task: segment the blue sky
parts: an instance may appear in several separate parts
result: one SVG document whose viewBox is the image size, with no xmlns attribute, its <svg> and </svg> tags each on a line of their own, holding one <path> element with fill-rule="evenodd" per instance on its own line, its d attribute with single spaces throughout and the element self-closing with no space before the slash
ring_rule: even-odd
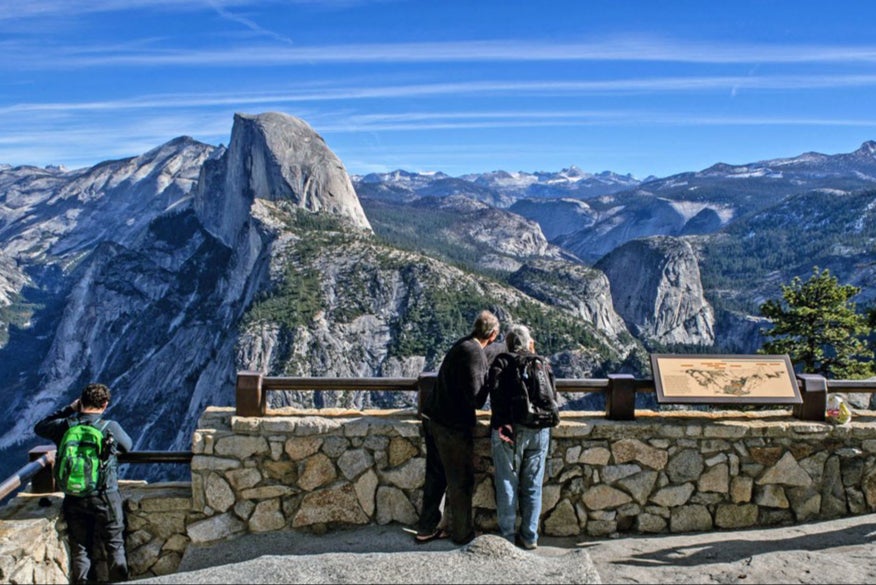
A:
<svg viewBox="0 0 876 585">
<path fill-rule="evenodd" d="M 352 175 L 392 170 L 441 171 L 454 176 L 484 171 L 556 171 L 574 165 L 588 172 L 612 171 L 642 178 L 703 169 L 717 162 L 739 164 L 815 151 L 830 154 L 852 151 L 876 136 L 876 2 L 836 0 L 630 1 L 183 0 L 0 0 L 0 163 L 80 167 L 143 153 L 183 134 L 210 144 L 228 144 L 234 114 L 279 111 L 302 118 L 321 134 Z"/>
</svg>

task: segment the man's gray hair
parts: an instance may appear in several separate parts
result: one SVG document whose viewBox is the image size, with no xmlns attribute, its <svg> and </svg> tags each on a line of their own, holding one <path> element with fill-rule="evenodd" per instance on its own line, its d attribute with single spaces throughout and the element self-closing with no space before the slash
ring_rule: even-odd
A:
<svg viewBox="0 0 876 585">
<path fill-rule="evenodd" d="M 518 324 L 511 327 L 510 331 L 506 334 L 506 347 L 509 352 L 516 353 L 529 350 L 529 346 L 532 339 L 530 331 L 527 326 Z"/>
<path fill-rule="evenodd" d="M 487 310 L 483 310 L 476 318 L 473 325 L 473 335 L 479 339 L 488 339 L 494 332 L 498 332 L 499 328 L 499 320 L 493 313 Z"/>
</svg>

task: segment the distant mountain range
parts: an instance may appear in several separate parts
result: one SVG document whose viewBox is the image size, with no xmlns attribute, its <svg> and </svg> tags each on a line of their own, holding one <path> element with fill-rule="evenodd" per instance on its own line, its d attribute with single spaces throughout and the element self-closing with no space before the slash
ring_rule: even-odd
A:
<svg viewBox="0 0 876 585">
<path fill-rule="evenodd" d="M 182 136 L 142 155 L 76 170 L 0 165 L 0 367 L 2 477 L 19 467 L 35 439 L 30 431 L 36 420 L 70 399 L 89 381 L 101 380 L 116 390 L 112 413 L 136 438 L 136 449 L 188 449 L 196 421 L 206 406 L 233 403 L 235 372 L 245 369 L 292 376 L 412 376 L 435 369 L 452 340 L 467 332 L 474 314 L 486 306 L 506 323 L 527 322 L 560 377 L 600 377 L 616 371 L 649 376 L 649 350 L 752 353 L 761 345 L 759 306 L 795 276 L 808 277 L 816 265 L 861 288 L 860 303 L 868 306 L 876 296 L 874 243 L 876 239 L 876 142 L 842 155 L 807 154 L 737 166 L 719 164 L 702 171 L 642 181 L 608 172 L 591 175 L 574 167 L 555 173 L 492 172 L 455 177 L 399 171 L 350 177 L 336 155 L 304 121 L 284 114 L 235 115 L 229 147 L 207 145 Z M 309 393 L 279 393 L 276 403 L 323 406 L 413 406 L 416 396 L 374 392 Z M 575 399 L 569 407 L 602 408 L 595 396 Z"/>
<path fill-rule="evenodd" d="M 477 200 L 536 222 L 546 240 L 586 265 L 611 262 L 612 253 L 633 240 L 657 236 L 683 238 L 693 246 L 702 274 L 705 298 L 713 305 L 755 314 L 763 300 L 780 296 L 780 286 L 795 277 L 808 278 L 815 266 L 829 269 L 841 281 L 863 289 L 857 300 L 862 306 L 874 302 L 872 197 L 876 184 L 876 142 L 868 141 L 853 153 L 833 155 L 815 153 L 742 165 L 717 164 L 705 170 L 641 181 L 608 173 L 589 175 L 576 170 L 535 174 L 492 172 L 449 180 L 446 176 L 398 172 L 353 178 L 356 189 L 377 230 L 402 241 L 389 220 L 383 227 L 380 211 L 410 220 L 419 212 L 428 216 L 431 207 L 454 196 Z M 719 333 L 727 346 L 750 349 L 753 344 L 731 341 Z M 404 245 L 425 247 L 425 237 L 410 238 Z M 632 278 L 641 267 L 629 266 L 620 271 Z M 439 230 L 450 230 L 453 226 L 441 223 Z M 580 193 L 602 191 L 591 198 Z M 445 249 L 445 256 L 453 259 L 453 253 Z M 430 225 L 426 219 L 421 233 Z M 451 239 L 460 242 L 464 234 Z"/>
</svg>

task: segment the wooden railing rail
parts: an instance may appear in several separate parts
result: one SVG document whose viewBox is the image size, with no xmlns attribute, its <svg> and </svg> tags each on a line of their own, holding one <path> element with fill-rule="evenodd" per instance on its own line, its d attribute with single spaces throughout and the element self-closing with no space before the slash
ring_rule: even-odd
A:
<svg viewBox="0 0 876 585">
<path fill-rule="evenodd" d="M 870 393 L 876 393 L 876 379 L 860 380 L 837 380 L 831 379 L 827 381 L 828 391 L 833 392 Z M 797 376 L 804 376 L 804 373 Z"/>
<path fill-rule="evenodd" d="M 0 485 L 0 500 L 30 481 L 31 485 L 31 493 L 37 494 L 52 493 L 57 491 L 53 474 L 53 467 L 55 460 L 56 449 L 55 445 L 39 445 L 28 452 L 30 462 Z M 117 455 L 119 463 L 139 464 L 144 463 L 190 463 L 194 454 L 190 451 L 133 451 Z"/>
<path fill-rule="evenodd" d="M 8 478 L 0 485 L 0 501 L 24 485 L 29 481 L 47 468 L 50 470 L 53 464 L 56 452 L 54 448 L 49 451 L 43 452 Z M 51 478 L 51 471 L 49 474 Z"/>
<path fill-rule="evenodd" d="M 190 463 L 194 454 L 190 451 L 131 451 L 133 452 L 121 453 L 117 456 L 120 463 L 144 464 L 147 463 Z"/>
<path fill-rule="evenodd" d="M 243 371 L 238 373 L 236 391 L 236 415 L 241 416 L 267 416 L 267 392 L 272 391 L 318 391 L 323 390 L 346 391 L 401 391 L 418 392 L 420 405 L 424 396 L 434 387 L 436 373 L 423 373 L 416 378 L 363 378 L 269 377 L 253 371 Z M 653 382 L 649 380 L 635 380 L 630 376 L 618 375 L 604 379 L 560 379 L 556 381 L 558 391 L 567 392 L 583 392 L 610 393 L 616 397 L 606 411 L 607 418 L 626 419 L 630 414 L 624 409 L 630 400 L 634 400 L 635 392 L 654 392 Z"/>
<path fill-rule="evenodd" d="M 433 389 L 436 373 L 422 373 L 416 378 L 362 378 L 270 377 L 254 371 L 242 371 L 237 374 L 236 397 L 236 415 L 241 416 L 268 416 L 267 393 L 271 391 L 316 391 L 323 390 L 346 391 L 418 391 L 418 404 L 422 404 L 423 397 Z M 557 379 L 556 384 L 558 392 L 573 393 L 603 393 L 606 398 L 605 417 L 612 420 L 635 420 L 635 396 L 640 393 L 652 393 L 656 391 L 653 379 L 646 378 L 638 379 L 628 374 L 610 374 L 607 378 Z M 830 380 L 816 374 L 797 374 L 797 382 L 803 400 L 802 404 L 793 406 L 791 413 L 800 420 L 824 421 L 828 392 L 876 393 L 876 379 L 864 380 Z"/>
</svg>

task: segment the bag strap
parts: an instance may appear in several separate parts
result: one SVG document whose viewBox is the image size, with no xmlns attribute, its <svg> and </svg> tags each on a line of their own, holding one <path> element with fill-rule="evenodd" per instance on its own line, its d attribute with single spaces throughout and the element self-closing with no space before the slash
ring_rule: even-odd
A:
<svg viewBox="0 0 876 585">
<path fill-rule="evenodd" d="M 537 354 L 529 353 L 525 353 L 521 354 L 512 354 L 514 357 L 515 363 L 520 371 L 531 363 L 537 360 L 540 360 L 542 364 L 546 364 L 545 358 Z"/>
<path fill-rule="evenodd" d="M 93 422 L 83 421 L 80 413 L 75 413 L 66 418 L 68 429 L 81 424 L 88 424 L 98 429 L 103 435 L 110 422 L 111 421 L 103 419 L 100 417 Z"/>
</svg>

